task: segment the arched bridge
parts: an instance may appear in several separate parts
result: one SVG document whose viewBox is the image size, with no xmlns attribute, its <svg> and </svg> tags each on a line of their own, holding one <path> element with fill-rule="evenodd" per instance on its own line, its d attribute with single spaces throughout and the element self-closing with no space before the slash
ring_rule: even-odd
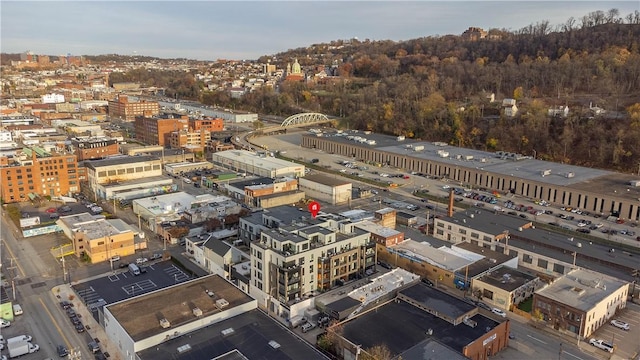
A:
<svg viewBox="0 0 640 360">
<path fill-rule="evenodd" d="M 287 118 L 282 122 L 281 127 L 287 127 L 304 126 L 329 122 L 330 120 L 326 115 L 319 113 L 300 113 L 291 116 Z"/>
</svg>

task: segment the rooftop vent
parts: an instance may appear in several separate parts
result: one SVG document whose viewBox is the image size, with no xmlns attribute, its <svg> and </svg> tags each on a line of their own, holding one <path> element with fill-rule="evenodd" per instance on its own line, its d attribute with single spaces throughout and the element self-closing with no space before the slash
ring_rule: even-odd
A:
<svg viewBox="0 0 640 360">
<path fill-rule="evenodd" d="M 577 294 L 577 295 L 581 295 L 585 293 L 585 290 L 581 288 L 576 287 L 572 287 L 571 290 L 573 292 Z"/>
<path fill-rule="evenodd" d="M 196 307 L 197 308 L 193 308 L 192 311 L 194 315 L 194 316 L 199 317 L 203 315 L 203 314 L 202 310 Z"/>
<path fill-rule="evenodd" d="M 220 300 L 216 300 L 216 306 L 220 309 L 222 309 L 228 306 L 229 304 L 229 302 L 224 299 L 218 299 Z"/>
<path fill-rule="evenodd" d="M 231 335 L 235 333 L 235 330 L 232 328 L 228 328 L 223 330 L 222 329 L 221 333 L 223 336 L 227 336 Z"/>
<path fill-rule="evenodd" d="M 160 326 L 163 328 L 169 328 L 171 326 L 169 321 L 165 318 L 164 318 L 159 321 L 160 322 Z"/>
<path fill-rule="evenodd" d="M 186 344 L 177 348 L 178 353 L 181 354 L 190 350 L 191 350 L 191 348 L 190 344 Z"/>
<path fill-rule="evenodd" d="M 273 340 L 272 340 L 268 343 L 272 348 L 277 349 L 281 347 L 281 345 L 279 343 Z"/>
<path fill-rule="evenodd" d="M 209 290 L 205 290 L 205 292 L 209 297 L 213 297 L 215 295 L 214 292 L 213 292 Z"/>
</svg>

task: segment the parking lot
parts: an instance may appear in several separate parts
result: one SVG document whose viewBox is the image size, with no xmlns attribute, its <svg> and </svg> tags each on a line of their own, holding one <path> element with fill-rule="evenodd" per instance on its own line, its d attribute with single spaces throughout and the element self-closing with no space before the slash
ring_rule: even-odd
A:
<svg viewBox="0 0 640 360">
<path fill-rule="evenodd" d="M 82 300 L 88 308 L 95 308 L 102 305 L 114 303 L 129 298 L 150 292 L 173 285 L 184 282 L 192 278 L 170 261 L 159 261 L 145 266 L 141 266 L 142 273 L 137 276 L 132 275 L 127 268 L 117 270 L 107 276 L 81 283 L 73 286 L 74 291 Z"/>
<path fill-rule="evenodd" d="M 589 339 L 600 339 L 615 345 L 614 354 L 624 359 L 633 359 L 633 356 L 636 356 L 640 350 L 640 306 L 632 303 L 628 303 L 626 308 L 621 311 L 614 318 L 629 324 L 629 330 L 627 331 L 616 327 L 610 324 L 610 321 L 603 325 Z M 607 355 L 605 351 L 592 347 L 594 354 Z M 584 342 L 588 345 L 588 338 Z"/>
</svg>

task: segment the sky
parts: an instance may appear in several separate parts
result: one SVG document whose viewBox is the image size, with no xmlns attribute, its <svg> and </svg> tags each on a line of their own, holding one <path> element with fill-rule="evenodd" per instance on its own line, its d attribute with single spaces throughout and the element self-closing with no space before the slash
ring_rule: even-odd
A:
<svg viewBox="0 0 640 360">
<path fill-rule="evenodd" d="M 437 35 L 460 34 L 470 26 L 514 30 L 542 21 L 555 25 L 565 23 L 571 16 L 577 20 L 593 11 L 617 8 L 622 16 L 640 9 L 639 1 L 480 1 L 316 1 L 45 1 L 39 2 L 1 0 L 0 5 L 0 51 L 4 53 L 20 53 L 30 50 L 36 54 L 57 55 L 96 55 L 100 54 L 143 55 L 165 58 L 184 58 L 202 60 L 230 59 L 249 60 L 313 44 L 351 38 L 398 41 Z"/>
</svg>

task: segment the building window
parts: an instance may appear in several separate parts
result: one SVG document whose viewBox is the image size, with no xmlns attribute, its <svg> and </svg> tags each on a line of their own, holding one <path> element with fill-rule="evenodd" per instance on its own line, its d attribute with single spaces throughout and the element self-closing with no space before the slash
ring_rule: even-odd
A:
<svg viewBox="0 0 640 360">
<path fill-rule="evenodd" d="M 459 231 L 460 234 L 465 234 L 468 232 L 464 229 L 460 228 Z"/>
<path fill-rule="evenodd" d="M 554 263 L 553 267 L 553 271 L 557 273 L 564 274 L 565 268 L 563 265 L 556 263 Z"/>
<path fill-rule="evenodd" d="M 437 229 L 436 233 L 439 235 L 443 235 L 444 233 L 444 231 L 440 229 Z"/>
<path fill-rule="evenodd" d="M 523 257 L 523 262 L 525 263 L 532 264 L 533 259 L 530 255 L 526 254 L 524 254 Z"/>
<path fill-rule="evenodd" d="M 485 298 L 489 298 L 487 299 L 493 300 L 493 295 L 494 295 L 492 291 L 485 289 L 483 289 L 482 296 Z"/>
<path fill-rule="evenodd" d="M 472 232 L 471 235 L 471 237 L 475 239 L 479 239 L 479 234 L 477 233 Z"/>
<path fill-rule="evenodd" d="M 543 259 L 538 259 L 538 267 L 540 267 L 546 269 L 547 269 L 548 265 L 548 261 Z"/>
</svg>

